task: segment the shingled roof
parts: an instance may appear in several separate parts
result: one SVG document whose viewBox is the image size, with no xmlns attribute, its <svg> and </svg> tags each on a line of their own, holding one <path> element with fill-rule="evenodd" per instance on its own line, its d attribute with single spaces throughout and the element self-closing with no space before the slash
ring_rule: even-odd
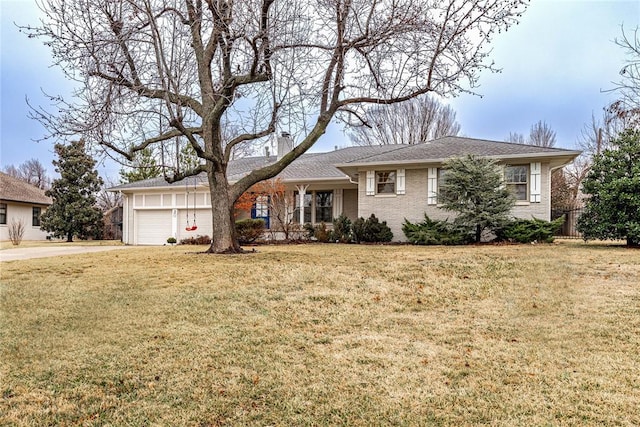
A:
<svg viewBox="0 0 640 427">
<path fill-rule="evenodd" d="M 536 146 L 532 145 L 512 143 L 453 136 L 447 136 L 420 144 L 396 146 L 398 149 L 386 153 L 362 157 L 343 163 L 344 164 L 371 164 L 416 162 L 414 163 L 439 162 L 454 157 L 459 157 L 471 154 L 483 157 L 502 158 L 513 158 L 530 156 L 535 157 L 573 155 L 579 154 L 579 152 L 563 149 Z"/>
<path fill-rule="evenodd" d="M 53 200 L 45 195 L 45 191 L 23 181 L 1 172 L 0 173 L 0 199 L 4 201 L 20 202 L 43 205 L 51 205 Z"/>
<path fill-rule="evenodd" d="M 438 163 L 451 158 L 470 154 L 501 159 L 531 158 L 548 157 L 557 159 L 560 165 L 568 163 L 580 153 L 577 151 L 528 145 L 452 136 L 448 136 L 424 143 L 412 145 L 403 144 L 393 145 L 348 147 L 325 153 L 305 153 L 293 162 L 277 176 L 288 182 L 302 183 L 312 181 L 326 181 L 346 179 L 348 175 L 357 175 L 357 167 L 370 165 Z M 277 161 L 276 155 L 244 158 L 231 161 L 228 167 L 228 177 L 231 182 L 237 181 L 251 171 Z M 170 185 L 162 178 L 151 179 L 117 186 L 109 190 L 116 190 L 184 186 L 184 181 Z M 202 174 L 197 177 L 197 185 L 207 185 L 206 175 Z M 193 178 L 189 178 L 189 186 L 194 184 Z"/>
<path fill-rule="evenodd" d="M 384 146 L 373 146 L 349 147 L 325 153 L 305 153 L 293 162 L 277 176 L 287 182 L 300 182 L 326 180 L 347 179 L 345 173 L 336 168 L 336 164 L 350 161 L 359 158 L 385 153 L 406 145 L 388 145 Z M 228 168 L 228 179 L 233 182 L 238 180 L 253 170 L 257 169 L 276 162 L 278 157 L 272 155 L 268 157 L 264 156 L 241 158 L 230 162 Z M 111 191 L 133 189 L 185 186 L 185 180 L 170 185 L 164 178 L 160 177 L 121 185 L 108 189 Z M 204 173 L 195 178 L 198 185 L 207 185 L 207 179 Z M 189 187 L 194 184 L 194 178 L 189 178 Z"/>
</svg>

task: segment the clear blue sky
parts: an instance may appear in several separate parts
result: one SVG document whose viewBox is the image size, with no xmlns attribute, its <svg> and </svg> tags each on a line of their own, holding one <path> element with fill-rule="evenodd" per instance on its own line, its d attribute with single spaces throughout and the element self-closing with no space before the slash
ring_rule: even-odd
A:
<svg viewBox="0 0 640 427">
<path fill-rule="evenodd" d="M 623 51 L 612 42 L 621 35 L 621 25 L 630 30 L 640 25 L 640 0 L 615 0 L 599 1 L 577 0 L 533 0 L 520 23 L 494 39 L 491 58 L 503 72 L 496 74 L 486 73 L 481 76 L 478 91 L 483 97 L 465 95 L 448 101 L 454 108 L 465 136 L 503 141 L 512 132 L 528 134 L 530 126 L 539 120 L 545 120 L 557 133 L 558 147 L 574 148 L 585 123 L 590 122 L 592 113 L 599 117 L 604 106 L 615 98 L 615 94 L 605 91 L 612 88 L 624 61 Z M 0 0 L 0 94 L 1 98 L 0 143 L 0 165 L 18 164 L 35 157 L 52 170 L 53 142 L 34 142 L 46 134 L 40 124 L 29 118 L 25 97 L 36 105 L 45 103 L 42 91 L 52 94 L 68 94 L 72 87 L 59 70 L 51 67 L 51 56 L 40 40 L 28 38 L 19 32 L 14 23 L 25 25 L 38 23 L 39 12 L 33 0 Z M 349 141 L 338 126 L 332 126 L 312 151 L 329 151 L 335 146 L 349 145 Z M 108 163 L 100 167 L 101 174 L 117 181 L 119 165 Z"/>
</svg>

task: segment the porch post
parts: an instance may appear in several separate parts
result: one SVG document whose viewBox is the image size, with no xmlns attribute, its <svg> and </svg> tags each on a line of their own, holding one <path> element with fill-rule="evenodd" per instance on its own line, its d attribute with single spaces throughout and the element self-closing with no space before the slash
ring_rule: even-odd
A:
<svg viewBox="0 0 640 427">
<path fill-rule="evenodd" d="M 295 207 L 294 193 L 292 190 L 288 190 L 285 192 L 284 203 L 284 218 L 285 224 L 290 224 L 293 218 L 293 214 Z M 293 206 L 290 204 L 293 200 Z"/>
<path fill-rule="evenodd" d="M 299 222 L 301 225 L 304 224 L 304 201 L 308 185 L 297 185 L 296 188 L 299 193 L 299 204 L 300 208 L 299 217 Z"/>
</svg>

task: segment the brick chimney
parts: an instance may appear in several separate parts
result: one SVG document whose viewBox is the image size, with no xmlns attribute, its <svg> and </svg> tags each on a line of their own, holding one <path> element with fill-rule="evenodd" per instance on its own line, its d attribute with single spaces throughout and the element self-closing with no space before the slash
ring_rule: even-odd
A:
<svg viewBox="0 0 640 427">
<path fill-rule="evenodd" d="M 279 161 L 282 157 L 293 149 L 293 140 L 288 132 L 282 132 L 281 136 L 277 137 L 277 157 Z"/>
</svg>

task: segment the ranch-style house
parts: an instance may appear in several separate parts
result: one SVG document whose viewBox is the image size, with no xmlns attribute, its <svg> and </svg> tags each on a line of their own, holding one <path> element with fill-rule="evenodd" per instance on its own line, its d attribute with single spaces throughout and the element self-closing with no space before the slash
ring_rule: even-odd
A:
<svg viewBox="0 0 640 427">
<path fill-rule="evenodd" d="M 306 153 L 289 165 L 279 176 L 292 203 L 287 208 L 287 221 L 317 224 L 323 222 L 330 225 L 333 219 L 343 214 L 353 220 L 359 217 L 368 217 L 373 213 L 382 221 L 386 221 L 393 233 L 395 242 L 406 240 L 400 228 L 406 217 L 411 222 L 421 221 L 425 214 L 434 219 L 452 218 L 452 213 L 440 209 L 437 199 L 438 188 L 443 176 L 443 164 L 450 158 L 471 154 L 495 159 L 504 170 L 504 184 L 513 191 L 517 201 L 512 213 L 514 217 L 550 220 L 551 200 L 551 172 L 571 162 L 581 152 L 571 150 L 449 136 L 421 144 L 347 147 L 324 153 Z M 170 236 L 178 240 L 197 235 L 211 235 L 210 198 L 206 176 L 187 178 L 181 182 L 169 184 L 161 177 L 120 185 L 109 190 L 121 192 L 123 199 L 123 243 L 135 245 L 163 245 Z M 277 154 L 231 160 L 228 168 L 230 181 L 234 182 L 252 170 L 274 162 L 293 146 L 288 134 L 277 138 Z M 263 218 L 269 228 L 278 226 L 270 217 L 269 205 L 259 199 L 249 214 L 254 218 Z"/>
</svg>

